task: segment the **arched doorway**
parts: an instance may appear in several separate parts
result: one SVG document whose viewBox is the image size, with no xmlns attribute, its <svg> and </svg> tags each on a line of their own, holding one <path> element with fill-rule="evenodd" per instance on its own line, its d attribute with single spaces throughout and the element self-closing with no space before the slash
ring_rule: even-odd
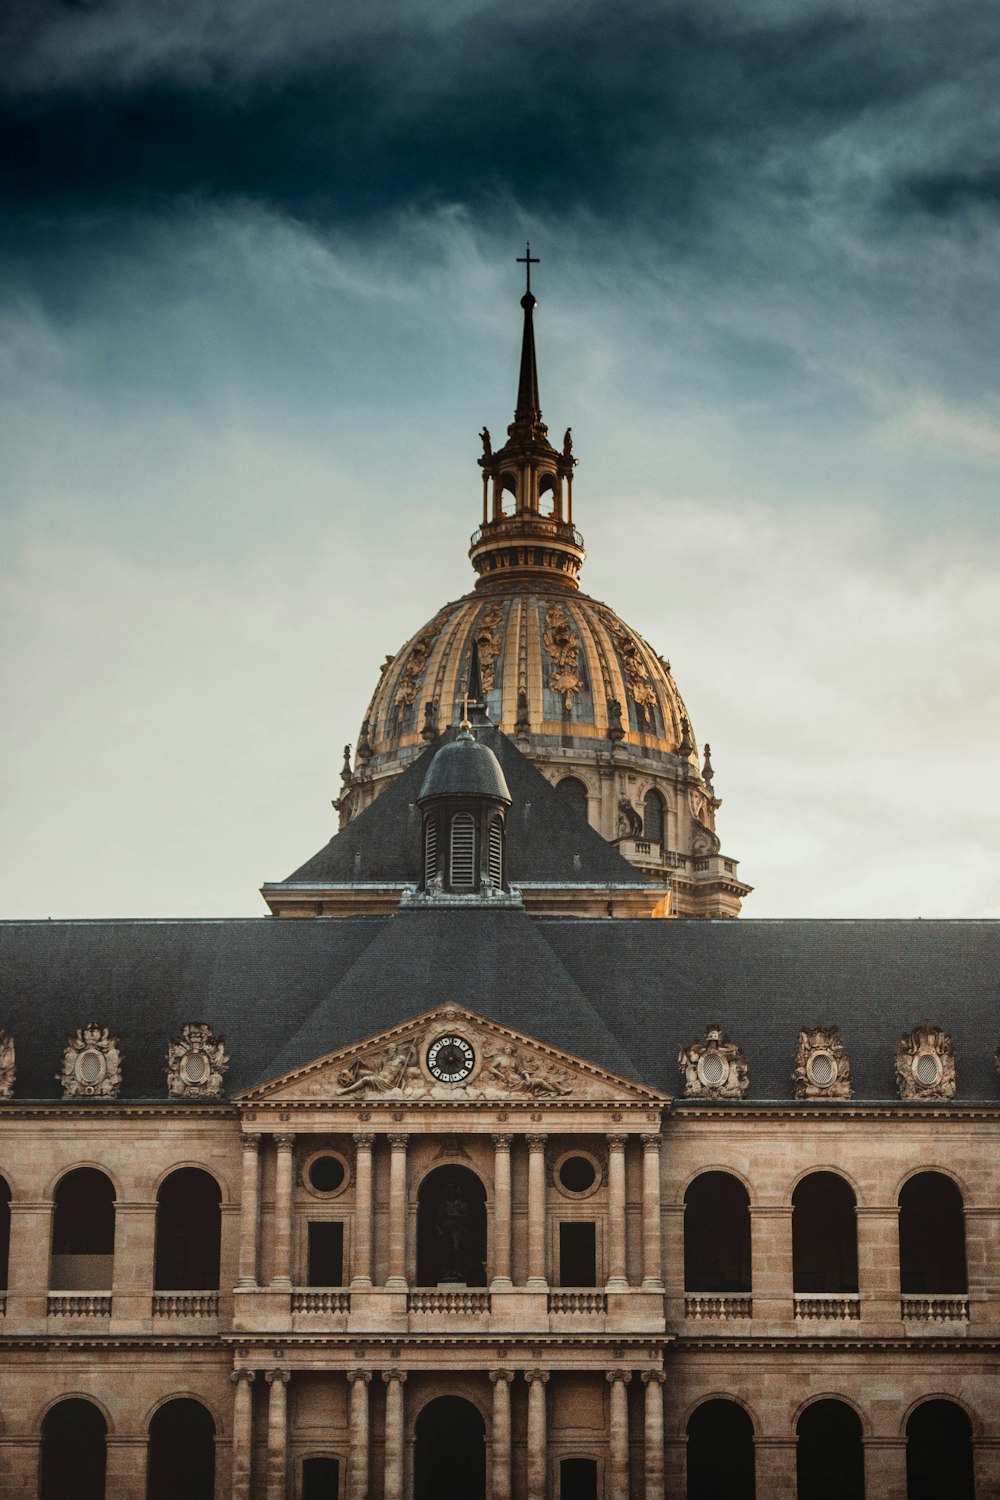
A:
<svg viewBox="0 0 1000 1500">
<path fill-rule="evenodd" d="M 460 1166 L 449 1164 L 436 1169 L 424 1179 L 419 1192 L 417 1220 L 417 1284 L 424 1287 L 452 1283 L 475 1287 L 486 1285 L 486 1203 L 484 1185 L 473 1172 Z"/>
<path fill-rule="evenodd" d="M 944 1399 L 933 1399 L 923 1403 L 912 1412 L 906 1426 L 907 1484 L 907 1500 L 973 1500 L 975 1489 L 970 1420 L 965 1411 L 955 1403 Z"/>
<path fill-rule="evenodd" d="M 157 1197 L 154 1289 L 170 1291 L 217 1290 L 219 1286 L 221 1219 L 220 1205 L 221 1195 L 217 1181 L 207 1171 L 191 1167 L 175 1170 L 161 1184 Z"/>
<path fill-rule="evenodd" d="M 91 1402 L 84 1399 L 72 1398 L 60 1402 L 47 1413 L 42 1425 L 39 1500 L 104 1500 L 106 1459 L 106 1422 L 100 1410 Z"/>
<path fill-rule="evenodd" d="M 210 1412 L 198 1401 L 188 1398 L 177 1398 L 162 1405 L 153 1416 L 149 1430 L 147 1469 L 147 1500 L 174 1500 L 181 1495 L 186 1500 L 213 1500 L 215 1485 L 215 1424 Z"/>
<path fill-rule="evenodd" d="M 419 1414 L 416 1425 L 415 1462 L 415 1500 L 485 1500 L 485 1425 L 479 1410 L 465 1399 L 455 1396 L 443 1396 L 430 1401 Z"/>
<path fill-rule="evenodd" d="M 861 1422 L 852 1408 L 837 1399 L 824 1399 L 813 1403 L 804 1410 L 797 1423 L 797 1500 L 864 1500 L 864 1464 Z"/>
<path fill-rule="evenodd" d="M 755 1500 L 755 1460 L 752 1422 L 746 1411 L 737 1402 L 717 1397 L 703 1403 L 691 1414 L 687 1426 L 687 1500 Z"/>
</svg>

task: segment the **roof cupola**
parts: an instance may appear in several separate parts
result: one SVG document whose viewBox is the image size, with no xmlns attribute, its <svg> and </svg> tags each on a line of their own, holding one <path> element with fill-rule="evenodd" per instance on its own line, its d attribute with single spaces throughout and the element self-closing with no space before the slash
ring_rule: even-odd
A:
<svg viewBox="0 0 1000 1500">
<path fill-rule="evenodd" d="M 500 763 L 492 750 L 475 739 L 466 717 L 457 736 L 442 745 L 433 758 L 416 801 L 422 813 L 423 852 L 420 891 L 458 896 L 497 895 L 508 891 L 505 814 L 512 801 Z"/>
<path fill-rule="evenodd" d="M 538 305 L 530 287 L 531 265 L 539 263 L 527 245 L 525 257 L 517 259 L 526 266 L 526 290 L 521 302 L 524 318 L 518 388 L 514 419 L 507 429 L 507 442 L 494 453 L 488 428 L 480 433 L 484 451 L 478 462 L 483 472 L 483 516 L 481 528 L 472 536 L 469 557 L 479 577 L 476 589 L 487 589 L 515 577 L 530 578 L 571 590 L 578 588 L 577 577 L 585 557 L 583 539 L 572 523 L 572 477 L 577 461 L 572 454 L 572 431 L 567 427 L 561 451 L 552 446 L 541 412 L 532 314 Z"/>
</svg>

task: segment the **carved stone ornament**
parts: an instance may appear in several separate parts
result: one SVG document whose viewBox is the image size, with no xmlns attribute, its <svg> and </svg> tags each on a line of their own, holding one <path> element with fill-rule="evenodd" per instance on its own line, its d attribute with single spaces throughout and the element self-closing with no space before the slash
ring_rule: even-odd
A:
<svg viewBox="0 0 1000 1500">
<path fill-rule="evenodd" d="M 122 1080 L 122 1055 L 118 1046 L 119 1038 L 111 1036 L 108 1029 L 92 1022 L 77 1031 L 69 1040 L 64 1055 L 62 1072 L 55 1077 L 62 1083 L 64 1098 L 113 1098 L 118 1096 Z"/>
<path fill-rule="evenodd" d="M 950 1037 L 932 1022 L 925 1020 L 901 1038 L 897 1048 L 895 1065 L 897 1086 L 900 1097 L 904 1099 L 921 1099 L 942 1100 L 954 1098 L 956 1083 L 954 1049 Z"/>
<path fill-rule="evenodd" d="M 224 1046 L 224 1038 L 215 1036 L 206 1023 L 187 1023 L 182 1026 L 180 1038 L 168 1042 L 166 1073 L 169 1097 L 200 1098 L 218 1098 L 222 1091 L 224 1076 L 230 1060 Z"/>
<path fill-rule="evenodd" d="M 528 1098 L 558 1098 L 581 1092 L 582 1081 L 555 1062 L 540 1059 L 528 1050 L 513 1043 L 488 1041 L 483 1044 L 473 1037 L 473 1043 L 480 1065 L 474 1077 L 458 1085 L 428 1082 L 418 1059 L 423 1040 L 414 1037 L 408 1044 L 394 1043 L 355 1059 L 336 1078 L 337 1092 L 342 1095 L 414 1097 L 437 1094 L 475 1099 L 517 1097 Z"/>
<path fill-rule="evenodd" d="M 13 1038 L 4 1030 L 0 1029 L 0 1098 L 11 1098 L 13 1094 L 16 1072 L 15 1046 Z"/>
<path fill-rule="evenodd" d="M 791 1076 L 796 1099 L 845 1099 L 851 1096 L 850 1060 L 842 1044 L 839 1028 L 835 1027 L 800 1028 L 794 1071 Z"/>
<path fill-rule="evenodd" d="M 748 1065 L 742 1051 L 716 1023 L 711 1023 L 706 1028 L 704 1041 L 694 1041 L 688 1049 L 681 1047 L 678 1057 L 679 1066 L 685 1081 L 684 1093 L 689 1097 L 738 1098 L 746 1094 L 749 1083 Z"/>
<path fill-rule="evenodd" d="M 443 623 L 443 616 L 439 615 L 431 624 L 414 642 L 409 652 L 395 693 L 394 702 L 397 708 L 411 708 L 417 697 L 420 683 L 423 678 L 430 655 Z"/>
<path fill-rule="evenodd" d="M 492 603 L 480 617 L 475 627 L 475 637 L 478 648 L 482 685 L 484 692 L 488 693 L 494 689 L 496 664 L 499 657 L 502 643 L 503 607 L 500 603 Z"/>
<path fill-rule="evenodd" d="M 551 690 L 563 695 L 564 707 L 568 712 L 573 707 L 573 695 L 583 689 L 584 685 L 578 670 L 579 644 L 572 630 L 570 621 L 564 606 L 557 603 L 546 607 L 544 614 L 544 625 L 543 638 L 545 649 L 552 664 L 548 685 Z"/>
<path fill-rule="evenodd" d="M 649 680 L 645 663 L 635 639 L 619 619 L 611 611 L 605 610 L 600 612 L 604 623 L 615 643 L 626 678 L 629 693 L 643 717 L 652 722 L 651 710 L 656 701 L 656 692 Z"/>
</svg>

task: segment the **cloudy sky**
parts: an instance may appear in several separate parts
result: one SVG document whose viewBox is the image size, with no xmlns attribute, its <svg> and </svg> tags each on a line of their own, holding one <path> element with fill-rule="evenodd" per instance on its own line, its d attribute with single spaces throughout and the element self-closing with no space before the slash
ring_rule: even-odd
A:
<svg viewBox="0 0 1000 1500">
<path fill-rule="evenodd" d="M 617 607 L 673 664 L 700 738 L 712 741 L 724 848 L 756 887 L 747 916 L 1000 916 L 998 500 L 1000 496 L 1000 83 L 994 9 L 978 0 L 369 0 L 37 0 L 6 9 L 0 106 L 0 609 L 2 613 L 2 915 L 15 916 L 258 914 L 260 881 L 281 878 L 330 837 L 343 743 L 353 741 L 381 661 L 471 580 L 466 539 L 479 519 L 478 428 L 503 429 L 514 403 L 523 241 L 533 242 L 542 403 L 552 430 L 574 425 L 587 590 Z"/>
</svg>

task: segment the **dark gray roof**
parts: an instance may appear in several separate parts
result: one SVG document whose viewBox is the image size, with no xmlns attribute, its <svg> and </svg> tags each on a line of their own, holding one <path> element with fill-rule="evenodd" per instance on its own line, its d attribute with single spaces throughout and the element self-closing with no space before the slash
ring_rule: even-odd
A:
<svg viewBox="0 0 1000 1500">
<path fill-rule="evenodd" d="M 17 1098 L 58 1098 L 57 1074 L 67 1035 L 92 1019 L 121 1035 L 126 1097 L 165 1098 L 165 1043 L 186 1021 L 203 1020 L 225 1034 L 232 1061 L 226 1085 L 236 1092 L 450 999 L 611 1069 L 671 1093 L 678 1088 L 677 1051 L 717 1020 L 744 1049 L 750 1068 L 750 1100 L 792 1098 L 789 1080 L 800 1024 L 838 1024 L 850 1055 L 857 1099 L 895 1099 L 893 1064 L 898 1037 L 927 1017 L 949 1032 L 956 1047 L 957 1101 L 1000 1101 L 993 1056 L 1000 1034 L 1000 922 L 697 921 L 530 918 L 515 909 L 467 908 L 451 911 L 408 909 L 386 918 L 0 923 L 0 1024 L 15 1037 L 18 1063 Z"/>
<path fill-rule="evenodd" d="M 563 798 L 495 725 L 476 726 L 477 739 L 497 756 L 513 805 L 507 819 L 508 874 L 511 883 L 554 882 L 567 885 L 644 887 L 650 883 L 587 823 L 585 818 Z M 417 804 L 425 778 L 440 745 L 454 742 L 458 731 L 452 727 L 324 847 L 279 885 L 306 882 L 355 882 L 416 883 L 420 879 L 421 817 Z"/>
<path fill-rule="evenodd" d="M 467 730 L 436 749 L 419 794 L 418 802 L 445 797 L 478 797 L 496 800 L 510 805 L 511 797 L 499 762 L 490 747 L 478 742 Z"/>
</svg>

